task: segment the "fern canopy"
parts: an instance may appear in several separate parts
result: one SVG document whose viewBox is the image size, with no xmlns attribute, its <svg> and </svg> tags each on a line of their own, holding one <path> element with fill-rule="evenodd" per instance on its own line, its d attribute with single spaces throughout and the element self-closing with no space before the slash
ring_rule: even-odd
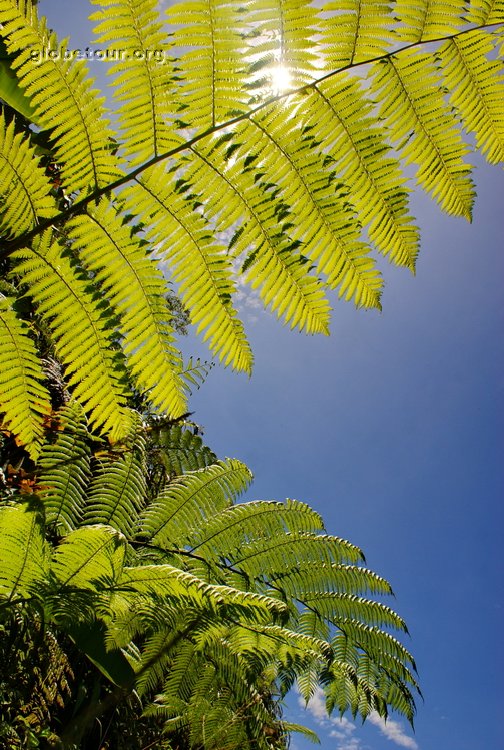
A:
<svg viewBox="0 0 504 750">
<path fill-rule="evenodd" d="M 113 117 L 104 110 L 105 97 L 94 89 L 85 63 L 39 18 L 32 0 L 0 0 L 0 33 L 12 75 L 0 77 L 0 262 L 5 276 L 0 289 L 0 402 L 3 432 L 30 469 L 18 475 L 9 464 L 1 509 L 0 616 L 48 627 L 51 637 L 69 639 L 111 684 L 105 700 L 63 732 L 63 745 L 75 746 L 88 722 L 134 689 L 145 711 L 176 737 L 184 732 L 191 747 L 221 748 L 224 734 L 232 747 L 270 748 L 285 744 L 288 728 L 272 711 L 273 695 L 283 696 L 296 680 L 306 701 L 323 684 L 329 709 L 385 716 L 391 707 L 412 720 L 417 687 L 413 657 L 395 635 L 406 630 L 403 620 L 380 599 L 391 592 L 387 582 L 364 567 L 360 549 L 326 532 L 317 513 L 300 501 L 238 503 L 252 476 L 237 460 L 218 461 L 185 421 L 188 393 L 203 379 L 208 365 L 183 359 L 176 345 L 174 312 L 169 301 L 172 285 L 213 355 L 232 368 L 250 373 L 254 359 L 240 315 L 240 295 L 247 287 L 287 325 L 311 333 L 329 333 L 332 292 L 360 307 L 380 309 L 383 281 L 375 260 L 376 252 L 414 272 L 420 236 L 409 207 L 411 173 L 444 211 L 470 220 L 475 193 L 468 156 L 474 142 L 491 164 L 502 162 L 504 145 L 501 54 L 504 18 L 502 2 L 425 0 L 415 3 L 284 1 L 280 3 L 207 0 L 177 3 L 162 13 L 156 0 L 93 0 L 96 43 L 122 55 L 111 68 Z M 54 356 L 61 367 L 57 384 L 47 364 Z M 57 686 L 70 674 L 66 666 L 58 672 Z"/>
<path fill-rule="evenodd" d="M 218 748 L 222 720 L 243 725 L 242 715 L 250 725 L 245 736 L 237 729 L 236 745 L 269 747 L 260 730 L 273 721 L 275 731 L 288 732 L 273 720 L 268 695 L 284 695 L 296 679 L 306 701 L 317 685 L 328 685 L 327 698 L 341 709 L 365 714 L 374 709 L 385 715 L 390 707 L 412 719 L 417 688 L 413 658 L 393 634 L 407 630 L 403 620 L 380 599 L 391 594 L 389 583 L 363 566 L 363 553 L 348 541 L 326 534 L 319 513 L 297 500 L 236 502 L 252 481 L 249 469 L 238 460 L 208 461 L 214 457 L 187 425 L 145 420 L 131 412 L 131 432 L 125 445 L 114 451 L 101 451 L 79 404 L 73 400 L 51 416 L 51 427 L 41 448 L 40 471 L 28 485 L 14 486 L 0 508 L 3 552 L 0 567 L 0 611 L 15 614 L 21 607 L 42 615 L 48 626 L 69 637 L 107 679 L 123 690 L 137 690 L 146 713 L 170 732 L 182 727 L 192 737 L 216 722 L 203 747 Z M 190 469 L 172 459 L 182 445 L 184 462 L 200 464 Z M 361 665 L 370 663 L 366 686 L 361 682 Z M 356 690 L 360 697 L 357 709 L 351 697 Z M 146 481 L 150 471 L 158 480 Z"/>
<path fill-rule="evenodd" d="M 38 17 L 33 3 L 0 0 L 0 29 L 13 72 L 0 85 L 6 105 L 0 118 L 1 256 L 9 265 L 11 282 L 7 293 L 21 332 L 27 317 L 14 299 L 27 294 L 36 315 L 44 320 L 73 392 L 98 429 L 123 440 L 128 434 L 123 383 L 130 380 L 158 411 L 176 417 L 185 413 L 188 383 L 171 322 L 167 281 L 173 281 L 192 321 L 217 359 L 249 373 L 254 359 L 239 314 L 241 289 L 247 286 L 287 325 L 313 333 L 329 333 L 331 290 L 360 307 L 381 308 L 383 280 L 374 260 L 375 251 L 414 272 L 420 236 L 409 207 L 411 164 L 418 184 L 447 212 L 470 219 L 475 192 L 468 157 L 474 142 L 491 164 L 502 162 L 504 147 L 501 50 L 504 12 L 500 3 L 426 0 L 416 3 L 309 2 L 241 3 L 235 0 L 172 4 L 163 14 L 155 0 L 93 2 L 96 42 L 111 59 L 113 126 L 81 60 Z M 20 416 L 15 395 L 19 367 L 11 367 L 4 387 L 11 395 L 2 402 L 7 421 L 36 456 L 45 406 L 39 397 L 40 367 L 33 359 L 23 387 L 29 405 Z M 68 297 L 69 308 L 63 321 L 60 303 Z M 25 126 L 27 113 L 38 132 Z"/>
</svg>

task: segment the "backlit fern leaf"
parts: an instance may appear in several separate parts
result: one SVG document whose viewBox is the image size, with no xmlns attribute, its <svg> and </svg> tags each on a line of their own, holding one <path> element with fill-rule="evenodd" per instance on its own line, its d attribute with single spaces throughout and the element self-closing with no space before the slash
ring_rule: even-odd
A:
<svg viewBox="0 0 504 750">
<path fill-rule="evenodd" d="M 463 26 L 464 14 L 467 4 L 464 0 L 422 0 L 412 3 L 407 0 L 397 0 L 394 9 L 401 24 L 396 31 L 400 41 L 414 42 L 442 37 L 453 32 Z"/>
<path fill-rule="evenodd" d="M 277 0 L 273 3 L 256 2 L 250 3 L 244 16 L 245 27 L 248 31 L 251 82 L 247 85 L 253 93 L 257 89 L 259 96 L 278 93 L 275 78 L 275 71 L 288 72 L 287 88 L 296 88 L 316 77 L 319 61 L 312 41 L 318 30 L 318 12 L 309 0 L 297 0 L 293 2 L 282 0 Z"/>
<path fill-rule="evenodd" d="M 125 399 L 120 370 L 116 358 L 105 318 L 99 302 L 94 299 L 87 285 L 77 274 L 70 261 L 48 231 L 34 246 L 34 250 L 26 249 L 18 251 L 15 255 L 15 274 L 20 276 L 30 295 L 36 304 L 38 313 L 47 321 L 54 335 L 56 351 L 64 365 L 70 388 L 75 399 L 92 412 L 91 418 L 93 423 L 110 431 L 115 438 L 121 436 L 126 428 L 124 407 Z"/>
<path fill-rule="evenodd" d="M 68 224 L 69 238 L 73 242 L 86 269 L 92 272 L 94 283 L 104 289 L 112 306 L 119 314 L 119 329 L 122 335 L 122 349 L 127 358 L 127 362 L 137 386 L 144 392 L 148 392 L 151 403 L 162 412 L 178 416 L 186 409 L 186 403 L 180 371 L 182 366 L 180 357 L 174 346 L 173 332 L 169 324 L 170 315 L 164 302 L 167 285 L 156 265 L 145 253 L 144 249 L 127 226 L 122 223 L 112 205 L 103 200 L 98 206 L 89 209 L 88 214 L 73 217 Z"/>
<path fill-rule="evenodd" d="M 67 55 L 65 42 L 59 45 L 54 34 L 47 30 L 44 19 L 38 21 L 34 15 L 26 17 L 18 10 L 16 0 L 0 0 L 0 20 L 8 52 L 17 54 L 13 64 L 22 87 L 30 99 L 41 127 L 50 129 L 57 160 L 61 163 L 61 171 L 66 190 L 71 191 L 101 187 L 120 175 L 116 161 L 111 153 L 110 142 L 111 131 L 103 117 L 102 101 L 91 89 L 84 61 L 72 59 L 72 54 Z M 47 50 L 53 50 L 55 54 L 47 56 Z"/>
<path fill-rule="evenodd" d="M 110 67 L 109 74 L 116 75 L 114 97 L 118 102 L 119 123 L 125 142 L 124 154 L 131 158 L 131 163 L 141 162 L 165 152 L 181 142 L 170 125 L 169 119 L 173 114 L 173 100 L 170 94 L 174 87 L 172 66 L 168 56 L 169 48 L 156 12 L 157 0 L 143 0 L 133 3 L 123 0 L 115 0 L 91 16 L 91 20 L 100 21 L 94 32 L 97 36 L 96 43 L 102 45 L 111 42 L 111 48 L 107 51 L 112 61 L 118 58 L 120 49 L 120 60 Z M 97 0 L 92 0 L 95 5 L 102 4 Z"/>
<path fill-rule="evenodd" d="M 159 253 L 163 252 L 178 285 L 183 304 L 190 311 L 192 323 L 197 326 L 197 332 L 205 331 L 203 340 L 209 340 L 209 348 L 224 362 L 240 370 L 251 371 L 252 355 L 240 321 L 232 304 L 232 296 L 235 290 L 229 260 L 226 256 L 224 248 L 216 244 L 210 227 L 194 209 L 200 204 L 199 197 L 186 197 L 178 191 L 162 165 L 152 169 L 142 177 L 137 186 L 126 190 L 126 206 L 136 213 L 139 209 L 150 218 L 149 239 L 155 243 L 162 243 Z"/>
<path fill-rule="evenodd" d="M 3 413 L 4 426 L 12 430 L 20 443 L 25 444 L 33 459 L 37 458 L 40 449 L 43 433 L 42 421 L 50 410 L 49 394 L 42 382 L 45 377 L 38 358 L 35 345 L 29 334 L 29 326 L 17 317 L 12 307 L 12 301 L 0 294 L 0 413 Z"/>
<path fill-rule="evenodd" d="M 475 189 L 470 178 L 470 166 L 463 161 L 463 157 L 469 150 L 460 137 L 460 132 L 453 120 L 445 111 L 439 77 L 431 56 L 408 50 L 375 64 L 374 71 L 375 84 L 380 93 L 380 115 L 390 129 L 392 137 L 406 162 L 418 164 L 417 180 L 422 187 L 431 193 L 446 212 L 463 216 L 470 220 Z"/>
<path fill-rule="evenodd" d="M 327 59 L 327 66 L 331 69 L 336 69 L 377 57 L 387 52 L 391 42 L 390 30 L 391 22 L 393 18 L 391 5 L 383 0 L 336 0 L 325 3 L 322 7 L 322 11 L 326 17 L 325 22 L 321 26 L 321 42 L 325 49 L 323 54 Z"/>
<path fill-rule="evenodd" d="M 235 258 L 246 257 L 241 270 L 253 289 L 258 288 L 262 301 L 293 327 L 299 327 L 310 333 L 327 332 L 329 307 L 320 282 L 307 272 L 308 267 L 295 242 L 289 241 L 289 216 L 280 217 L 281 205 L 275 203 L 275 188 L 274 184 L 256 183 L 252 155 L 226 136 L 214 142 L 203 143 L 194 153 L 196 157 L 185 174 L 188 183 L 201 191 L 211 189 L 214 200 L 204 209 L 222 233 L 234 229 L 229 249 Z"/>
<path fill-rule="evenodd" d="M 468 21 L 476 24 L 495 23 L 502 22 L 504 18 L 504 4 L 503 0 L 469 0 L 466 16 Z"/>
<path fill-rule="evenodd" d="M 255 174 L 272 176 L 279 195 L 273 194 L 278 204 L 278 218 L 286 218 L 284 228 L 306 256 L 317 264 L 317 270 L 328 275 L 330 286 L 342 285 L 340 291 L 355 298 L 357 304 L 379 305 L 380 278 L 378 272 L 370 273 L 373 263 L 363 258 L 362 245 L 359 239 L 359 225 L 355 220 L 355 210 L 335 188 L 333 170 L 327 170 L 326 160 L 313 143 L 313 134 L 303 132 L 302 117 L 286 119 L 280 108 L 269 108 L 260 112 L 252 123 L 246 123 L 237 130 L 237 139 L 245 144 L 248 152 L 260 155 L 254 166 Z M 251 266 L 252 283 L 258 284 Z M 297 103 L 297 108 L 303 105 L 304 98 Z M 257 180 L 253 172 L 249 179 Z"/>
<path fill-rule="evenodd" d="M 324 135 L 325 148 L 334 161 L 333 169 L 348 188 L 349 196 L 363 225 L 369 224 L 369 237 L 380 252 L 389 256 L 393 262 L 414 270 L 419 241 L 418 232 L 408 211 L 408 193 L 397 162 L 389 156 L 389 148 L 383 136 L 382 129 L 376 126 L 373 105 L 356 81 L 342 77 L 335 80 L 331 79 L 316 87 L 309 110 L 312 114 L 310 123 L 313 130 Z"/>
<path fill-rule="evenodd" d="M 7 124 L 3 113 L 0 111 L 0 204 L 1 208 L 0 221 L 0 232 L 4 238 L 14 234 L 20 234 L 35 226 L 39 218 L 49 217 L 55 210 L 55 201 L 49 193 L 50 185 L 38 163 L 34 148 L 30 144 L 24 133 L 16 132 L 15 119 Z"/>
<path fill-rule="evenodd" d="M 238 14 L 241 4 L 235 0 L 202 0 L 198 2 L 174 4 L 167 9 L 170 25 L 174 26 L 173 41 L 182 51 L 176 65 L 179 75 L 178 88 L 173 92 L 181 123 L 201 131 L 213 126 L 239 111 L 243 111 L 249 96 L 244 86 L 244 75 L 243 42 L 239 26 L 241 18 Z"/>
<path fill-rule="evenodd" d="M 504 161 L 504 114 L 502 110 L 503 78 L 501 63 L 495 60 L 489 60 L 488 56 L 493 50 L 492 40 L 484 33 L 476 31 L 446 42 L 441 48 L 438 53 L 442 71 L 450 92 L 450 101 L 460 114 L 465 127 L 476 135 L 477 145 L 490 163 L 498 163 Z"/>
</svg>

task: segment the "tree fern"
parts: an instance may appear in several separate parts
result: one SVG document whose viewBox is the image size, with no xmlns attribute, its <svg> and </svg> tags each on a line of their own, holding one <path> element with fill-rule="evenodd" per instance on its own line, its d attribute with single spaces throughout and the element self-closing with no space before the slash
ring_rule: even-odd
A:
<svg viewBox="0 0 504 750">
<path fill-rule="evenodd" d="M 388 704 L 412 717 L 416 687 L 412 657 L 390 631 L 405 631 L 403 619 L 375 597 L 390 593 L 390 586 L 381 577 L 362 567 L 362 551 L 348 542 L 325 533 L 320 515 L 300 501 L 235 503 L 250 481 L 250 471 L 238 461 L 219 462 L 170 478 L 162 492 L 150 499 L 142 474 L 150 463 L 163 463 L 159 453 L 169 449 L 170 427 L 156 443 L 149 423 L 131 415 L 132 432 L 122 448 L 106 452 L 89 432 L 81 408 L 73 401 L 53 416 L 47 444 L 42 450 L 42 472 L 33 488 L 42 498 L 27 506 L 22 495 L 12 494 L 11 505 L 0 509 L 0 521 L 6 528 L 7 558 L 1 570 L 3 605 L 12 608 L 21 597 L 69 636 L 97 669 L 122 690 L 137 687 L 147 705 L 157 691 L 161 696 L 150 711 L 165 716 L 167 732 L 182 726 L 196 735 L 218 704 L 200 704 L 202 713 L 194 711 L 204 664 L 214 665 L 208 676 L 209 694 L 234 695 L 222 704 L 222 711 L 243 717 L 253 738 L 271 718 L 264 704 L 252 697 L 263 689 L 286 691 L 297 677 L 307 698 L 316 684 L 329 685 L 328 700 L 339 684 L 351 711 L 356 707 L 364 717 L 373 708 L 385 715 Z M 40 501 L 45 505 L 50 543 L 45 542 Z M 174 447 L 180 443 L 180 428 L 175 424 Z M 364 677 L 359 670 L 367 658 L 370 663 Z"/>
<path fill-rule="evenodd" d="M 470 219 L 474 192 L 462 127 L 475 134 L 478 146 L 493 164 L 502 160 L 502 109 L 499 95 L 500 69 L 494 53 L 502 38 L 503 9 L 499 3 L 475 0 L 467 7 L 458 0 L 427 0 L 418 4 L 353 2 L 316 4 L 288 1 L 244 5 L 234 1 L 181 3 L 169 9 L 165 26 L 153 0 L 96 2 L 97 40 L 122 54 L 112 70 L 118 121 L 117 133 L 106 123 L 100 99 L 91 89 L 83 61 L 73 60 L 29 5 L 0 0 L 2 35 L 22 92 L 41 134 L 1 121 L 2 173 L 9 182 L 2 213 L 3 257 L 16 259 L 16 253 L 34 253 L 49 226 L 58 226 L 91 295 L 104 292 L 110 313 L 107 330 L 127 356 L 121 364 L 116 356 L 111 383 L 93 386 L 81 359 L 82 333 L 75 339 L 75 347 L 61 348 L 62 324 L 48 317 L 72 386 L 98 428 L 127 434 L 121 423 L 121 380 L 133 376 L 137 387 L 156 408 L 177 417 L 185 411 L 183 366 L 175 345 L 158 265 L 174 280 L 193 323 L 221 362 L 249 372 L 254 359 L 235 305 L 239 276 L 258 292 L 264 304 L 290 325 L 314 333 L 328 333 L 330 307 L 324 289 L 333 289 L 359 306 L 380 307 L 383 282 L 371 254 L 374 247 L 393 262 L 414 270 L 420 237 L 408 209 L 409 190 L 403 165 L 417 164 L 417 181 L 447 211 Z M 42 173 L 34 143 L 45 141 L 61 171 L 57 186 Z M 41 310 L 55 291 L 52 280 L 49 296 L 32 284 L 33 302 Z M 32 411 L 28 441 L 41 430 L 41 417 Z M 274 87 L 275 71 L 286 77 L 286 91 Z M 70 313 L 77 332 L 87 314 Z M 97 338 L 97 347 L 108 347 L 109 334 Z M 24 291 L 19 273 L 14 286 Z"/>
<path fill-rule="evenodd" d="M 412 656 L 391 631 L 405 632 L 404 621 L 377 598 L 391 592 L 387 582 L 364 568 L 362 552 L 353 544 L 326 533 L 319 515 L 302 503 L 234 502 L 250 481 L 250 472 L 237 461 L 218 462 L 188 431 L 172 429 L 186 411 L 187 387 L 198 382 L 198 366 L 185 365 L 175 346 L 164 274 L 174 281 L 193 322 L 220 361 L 249 373 L 254 359 L 234 301 L 241 276 L 284 322 L 312 333 L 329 332 L 329 288 L 360 306 L 381 307 L 382 280 L 372 257 L 373 249 L 414 271 L 419 237 L 408 208 L 407 165 L 416 164 L 418 182 L 447 211 L 470 219 L 474 192 L 462 129 L 467 128 L 492 164 L 502 160 L 501 74 L 496 52 L 502 42 L 503 4 L 486 0 L 426 0 L 416 5 L 346 0 L 341 4 L 287 0 L 242 4 L 234 1 L 182 3 L 169 11 L 167 29 L 154 1 L 95 0 L 98 40 L 126 53 L 113 70 L 118 128 L 111 128 L 82 62 L 71 58 L 28 1 L 0 0 L 0 28 L 24 102 L 21 113 L 6 106 L 0 120 L 1 256 L 11 279 L 0 302 L 4 427 L 40 461 L 30 475 L 31 502 L 13 487 L 0 512 L 5 555 L 0 558 L 1 607 L 8 612 L 27 606 L 65 633 L 115 687 L 90 712 L 93 720 L 138 685 L 146 702 L 161 692 L 151 711 L 165 717 L 167 731 L 186 732 L 190 744 L 209 749 L 221 745 L 225 726 L 235 747 L 268 747 L 266 728 L 282 733 L 267 707 L 272 692 L 285 692 L 298 677 L 306 699 L 322 684 L 329 709 L 385 716 L 389 707 L 412 719 L 417 686 Z M 70 403 L 48 418 L 49 402 L 34 342 L 37 336 L 63 365 Z M 168 425 L 164 432 L 126 406 L 133 395 L 147 412 L 156 411 Z M 64 742 L 77 744 L 89 718 L 78 712 L 74 728 L 63 731 Z M 90 628 L 103 648 L 92 657 L 74 623 Z M 126 681 L 112 676 L 108 652 L 130 667 Z M 60 169 L 56 180 L 42 167 L 42 153 Z M 284 75 L 287 91 L 274 83 L 275 71 Z M 156 474 L 159 487 L 146 488 Z M 30 115 L 37 133 L 21 115 Z M 160 51 L 162 63 L 147 52 Z"/>
</svg>

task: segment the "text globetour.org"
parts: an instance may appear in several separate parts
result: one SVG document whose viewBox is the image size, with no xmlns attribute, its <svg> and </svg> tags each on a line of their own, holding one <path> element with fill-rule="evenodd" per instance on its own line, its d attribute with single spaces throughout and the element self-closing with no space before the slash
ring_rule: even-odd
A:
<svg viewBox="0 0 504 750">
<path fill-rule="evenodd" d="M 30 56 L 34 63 L 39 64 L 45 60 L 94 60 L 102 62 L 116 62 L 130 60 L 153 60 L 162 64 L 168 56 L 165 50 L 153 49 L 125 49 L 117 48 L 99 49 L 91 47 L 71 49 L 62 48 L 58 49 L 50 48 L 36 48 L 34 47 L 30 49 Z"/>
</svg>

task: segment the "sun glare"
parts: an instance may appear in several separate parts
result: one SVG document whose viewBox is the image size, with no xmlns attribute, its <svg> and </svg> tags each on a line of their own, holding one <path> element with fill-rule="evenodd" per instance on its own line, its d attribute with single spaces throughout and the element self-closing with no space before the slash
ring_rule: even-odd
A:
<svg viewBox="0 0 504 750">
<path fill-rule="evenodd" d="M 288 68 L 282 65 L 276 65 L 271 72 L 271 84 L 274 95 L 278 95 L 286 92 L 292 85 L 291 77 Z"/>
</svg>

